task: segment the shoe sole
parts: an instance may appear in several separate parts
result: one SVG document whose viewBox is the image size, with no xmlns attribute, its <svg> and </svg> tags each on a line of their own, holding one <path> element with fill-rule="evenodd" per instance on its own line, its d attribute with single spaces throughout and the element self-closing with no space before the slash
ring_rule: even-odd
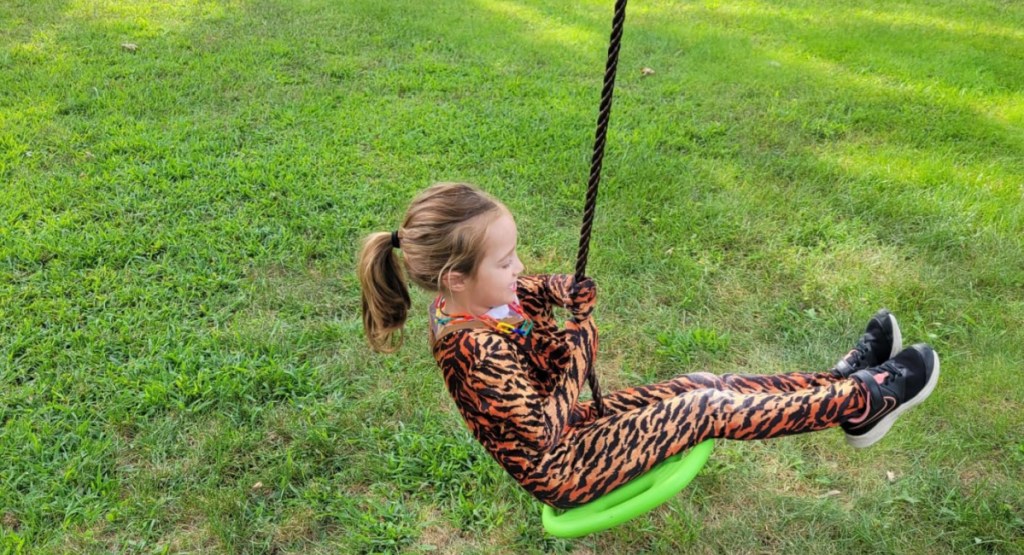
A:
<svg viewBox="0 0 1024 555">
<path fill-rule="evenodd" d="M 893 342 L 890 354 L 888 358 L 892 358 L 893 357 L 902 350 L 902 337 L 900 328 L 894 315 L 890 313 L 888 317 L 892 327 Z M 878 363 L 884 362 L 883 360 Z"/>
<path fill-rule="evenodd" d="M 903 413 L 924 401 L 934 391 L 940 372 L 940 364 L 938 354 L 933 350 L 933 371 L 924 388 L 915 396 L 898 407 L 892 412 L 884 417 L 868 432 L 862 435 L 856 436 L 847 435 L 846 439 L 848 444 L 857 449 L 869 447 L 881 439 L 891 428 L 898 417 Z"/>
</svg>

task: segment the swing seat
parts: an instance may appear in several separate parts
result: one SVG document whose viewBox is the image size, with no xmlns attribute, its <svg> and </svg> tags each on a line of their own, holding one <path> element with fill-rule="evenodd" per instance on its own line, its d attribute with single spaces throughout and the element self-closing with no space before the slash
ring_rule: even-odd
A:
<svg viewBox="0 0 1024 555">
<path fill-rule="evenodd" d="M 706 463 L 712 451 L 713 440 L 707 439 L 689 450 L 666 459 L 646 473 L 606 494 L 584 505 L 563 511 L 544 504 L 542 512 L 542 522 L 546 531 L 553 536 L 565 538 L 579 537 L 611 528 L 647 512 L 663 503 L 687 486 Z"/>
</svg>

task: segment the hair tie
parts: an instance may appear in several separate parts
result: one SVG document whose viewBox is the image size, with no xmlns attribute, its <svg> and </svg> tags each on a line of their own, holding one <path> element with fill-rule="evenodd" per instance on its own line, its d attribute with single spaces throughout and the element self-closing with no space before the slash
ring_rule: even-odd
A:
<svg viewBox="0 0 1024 555">
<path fill-rule="evenodd" d="M 395 249 L 400 249 L 400 244 L 398 232 L 397 230 L 391 233 L 391 247 Z"/>
</svg>

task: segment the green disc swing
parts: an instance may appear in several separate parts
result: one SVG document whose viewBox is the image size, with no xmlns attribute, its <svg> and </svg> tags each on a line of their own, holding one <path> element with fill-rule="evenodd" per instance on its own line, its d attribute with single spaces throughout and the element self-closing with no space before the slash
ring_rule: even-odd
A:
<svg viewBox="0 0 1024 555">
<path fill-rule="evenodd" d="M 687 486 L 705 464 L 712 452 L 713 440 L 706 440 L 684 453 L 680 453 L 663 461 L 646 473 L 597 499 L 581 506 L 563 511 L 544 505 L 542 512 L 542 521 L 546 532 L 558 537 L 578 537 L 610 528 L 647 512 L 663 503 Z M 627 0 L 616 0 L 613 22 L 597 126 L 574 281 L 578 282 L 584 279 L 610 113 Z M 587 377 L 598 416 L 604 416 L 604 407 L 596 374 L 592 368 Z"/>
</svg>

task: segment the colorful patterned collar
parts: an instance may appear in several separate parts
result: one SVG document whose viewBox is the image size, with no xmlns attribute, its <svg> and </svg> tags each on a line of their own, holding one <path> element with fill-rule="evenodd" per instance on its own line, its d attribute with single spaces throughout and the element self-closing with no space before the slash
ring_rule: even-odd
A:
<svg viewBox="0 0 1024 555">
<path fill-rule="evenodd" d="M 506 317 L 498 319 L 489 314 L 496 311 L 493 309 L 484 315 L 474 315 L 466 313 L 449 314 L 445 313 L 446 301 L 440 294 L 435 300 L 431 308 L 431 316 L 436 325 L 435 332 L 446 326 L 475 321 L 480 322 L 497 331 L 508 334 L 513 334 L 523 337 L 527 336 L 533 328 L 533 322 L 527 317 L 520 304 L 516 302 L 505 305 L 511 314 Z"/>
</svg>

